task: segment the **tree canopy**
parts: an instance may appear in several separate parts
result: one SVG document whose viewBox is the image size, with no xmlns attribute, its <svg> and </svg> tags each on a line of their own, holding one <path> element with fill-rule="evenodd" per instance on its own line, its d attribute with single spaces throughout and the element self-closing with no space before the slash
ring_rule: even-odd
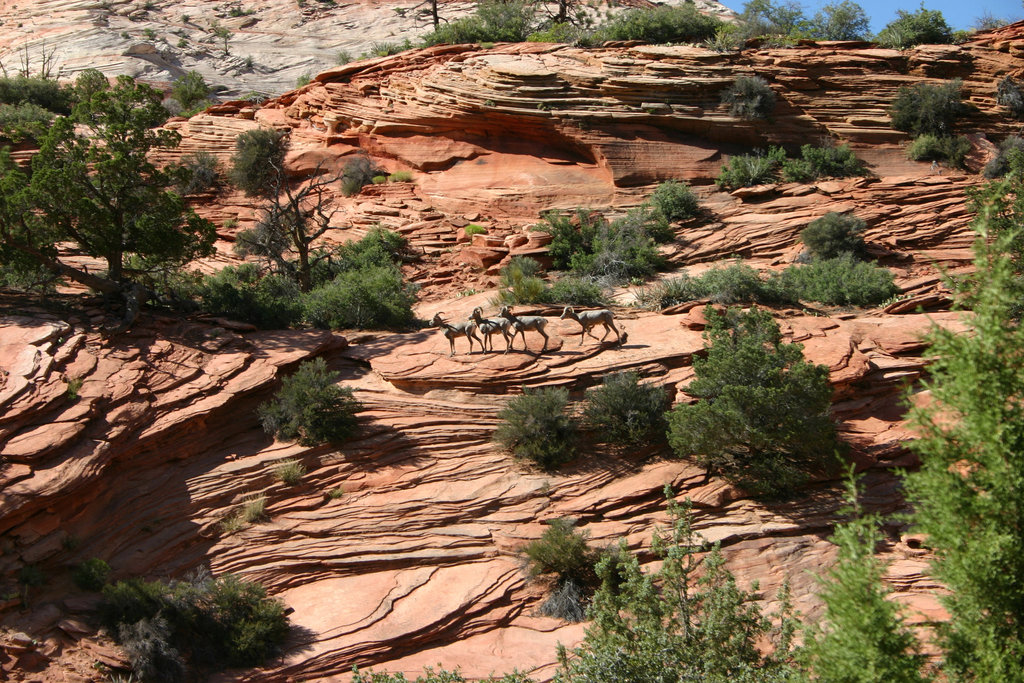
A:
<svg viewBox="0 0 1024 683">
<path fill-rule="evenodd" d="M 0 251 L 4 265 L 33 265 L 109 294 L 125 292 L 144 281 L 147 272 L 177 266 L 211 252 L 216 233 L 211 223 L 197 216 L 171 188 L 181 178 L 179 168 L 159 168 L 148 158 L 151 150 L 175 148 L 181 139 L 176 132 L 158 128 L 166 119 L 159 92 L 122 75 L 112 86 L 97 72 L 85 72 L 76 83 L 77 102 L 70 116 L 59 117 L 39 139 L 40 148 L 27 171 L 14 164 L 8 155 L 0 156 L 0 185 L 4 190 L 0 206 Z M 57 245 L 69 242 L 75 251 L 105 261 L 106 272 L 96 273 L 64 261 Z"/>
</svg>

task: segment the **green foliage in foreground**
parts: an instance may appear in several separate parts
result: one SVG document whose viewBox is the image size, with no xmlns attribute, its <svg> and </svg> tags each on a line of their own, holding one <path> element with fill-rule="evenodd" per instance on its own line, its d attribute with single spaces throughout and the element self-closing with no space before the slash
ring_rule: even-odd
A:
<svg viewBox="0 0 1024 683">
<path fill-rule="evenodd" d="M 258 584 L 244 581 L 232 575 L 213 577 L 206 573 L 200 573 L 186 581 L 146 581 L 136 578 L 104 587 L 101 615 L 108 628 L 119 635 L 119 640 L 131 654 L 136 675 L 145 680 L 179 680 L 185 678 L 184 663 L 178 653 L 186 654 L 194 666 L 220 669 L 229 666 L 252 666 L 260 664 L 276 652 L 283 642 L 289 627 L 283 603 L 267 597 L 264 589 Z"/>
<path fill-rule="evenodd" d="M 563 388 L 542 388 L 534 390 L 526 390 L 523 395 L 512 398 L 497 415 L 501 422 L 493 438 L 517 457 L 531 460 L 545 470 L 552 470 L 572 458 L 575 452 L 576 426 L 566 411 L 568 400 L 568 391 Z"/>
<path fill-rule="evenodd" d="M 806 265 L 788 268 L 775 278 L 779 289 L 792 293 L 800 299 L 838 306 L 876 306 L 896 295 L 900 289 L 895 285 L 893 273 L 885 268 L 858 259 L 847 252 L 836 258 L 824 260 L 816 260 Z"/>
<path fill-rule="evenodd" d="M 883 581 L 885 568 L 875 556 L 876 545 L 884 538 L 880 530 L 881 520 L 877 515 L 863 513 L 857 501 L 858 491 L 851 472 L 847 481 L 846 508 L 840 512 L 852 516 L 850 520 L 837 526 L 831 539 L 838 547 L 838 558 L 835 565 L 820 582 L 822 599 L 825 604 L 824 625 L 814 624 L 808 628 L 801 658 L 816 680 L 855 683 L 875 683 L 882 680 L 897 683 L 923 683 L 926 679 L 920 672 L 922 662 L 917 655 L 918 644 L 915 635 L 904 622 L 899 603 L 886 599 L 890 591 Z"/>
<path fill-rule="evenodd" d="M 295 373 L 283 380 L 281 388 L 275 395 L 274 400 L 259 405 L 258 414 L 265 431 L 283 440 L 296 440 L 302 445 L 313 446 L 325 443 L 341 444 L 356 431 L 357 425 L 355 414 L 361 409 L 361 404 L 353 397 L 351 388 L 337 385 L 338 373 L 329 370 L 321 357 L 301 363 Z"/>
<path fill-rule="evenodd" d="M 571 651 L 560 648 L 560 668 L 555 679 L 558 683 L 683 683 L 690 680 L 712 683 L 771 683 L 792 680 L 795 673 L 789 661 L 794 627 L 787 593 L 780 595 L 783 604 L 780 629 L 773 631 L 770 620 L 757 607 L 752 594 L 740 589 L 726 567 L 717 545 L 701 559 L 698 554 L 709 549 L 692 527 L 691 502 L 676 503 L 667 489 L 671 527 L 653 536 L 652 551 L 662 562 L 659 570 L 645 575 L 637 559 L 623 547 L 618 557 L 606 557 L 596 568 L 602 583 L 587 614 L 592 621 L 581 646 Z M 761 655 L 758 644 L 770 638 L 775 646 L 773 655 Z"/>
<path fill-rule="evenodd" d="M 893 129 L 910 133 L 915 137 L 926 134 L 942 137 L 952 135 L 956 120 L 969 113 L 968 107 L 962 102 L 962 80 L 955 79 L 938 85 L 921 82 L 914 85 L 900 87 L 894 100 L 889 109 Z"/>
<path fill-rule="evenodd" d="M 695 378 L 684 391 L 698 400 L 697 404 L 678 404 L 669 415 L 668 441 L 678 457 L 695 457 L 702 466 L 725 477 L 762 497 L 787 495 L 806 480 L 810 470 L 826 470 L 837 447 L 834 428 L 830 419 L 831 390 L 826 366 L 805 362 L 800 344 L 782 343 L 779 328 L 768 311 L 730 309 L 723 314 L 707 307 L 707 358 L 694 358 Z"/>
<path fill-rule="evenodd" d="M 638 374 L 633 371 L 606 375 L 601 386 L 588 391 L 584 419 L 589 429 L 593 430 L 600 440 L 617 444 L 640 444 L 655 434 L 662 434 L 665 426 L 666 393 L 663 387 L 653 384 L 640 384 Z"/>
<path fill-rule="evenodd" d="M 977 240 L 975 244 L 975 275 L 962 291 L 974 314 L 964 318 L 970 328 L 966 333 L 935 327 L 928 337 L 934 357 L 926 384 L 933 401 L 911 408 L 910 417 L 920 437 L 909 444 L 922 460 L 921 469 L 906 476 L 907 491 L 915 510 L 914 523 L 935 551 L 931 574 L 950 590 L 941 598 L 952 618 L 938 629 L 945 655 L 944 674 L 954 681 L 1019 681 L 1024 667 L 1024 539 L 1024 329 L 1016 315 L 1024 292 L 1014 258 L 1015 245 L 1020 245 L 1020 223 L 999 230 L 1004 203 L 996 200 L 1010 189 L 1011 183 L 997 183 L 978 199 Z"/>
<path fill-rule="evenodd" d="M 599 554 L 588 545 L 588 535 L 576 529 L 572 519 L 558 518 L 548 521 L 548 527 L 540 538 L 526 545 L 523 551 L 529 562 L 530 575 L 556 574 L 560 582 L 572 581 L 581 586 L 593 586 L 597 579 L 594 569 Z"/>
</svg>

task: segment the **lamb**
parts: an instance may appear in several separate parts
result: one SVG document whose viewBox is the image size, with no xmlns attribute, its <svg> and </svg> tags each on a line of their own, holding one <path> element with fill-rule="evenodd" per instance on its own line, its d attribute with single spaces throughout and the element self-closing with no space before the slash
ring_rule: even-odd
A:
<svg viewBox="0 0 1024 683">
<path fill-rule="evenodd" d="M 485 350 L 487 342 L 491 340 L 491 351 L 493 351 L 493 342 L 491 338 L 495 333 L 500 333 L 506 341 L 506 351 L 508 350 L 510 342 L 509 337 L 509 329 L 512 322 L 505 318 L 482 318 L 482 311 L 480 307 L 476 307 L 472 312 L 470 320 L 476 324 L 478 331 L 482 333 Z"/>
<path fill-rule="evenodd" d="M 577 314 L 572 307 L 566 305 L 559 319 L 574 319 L 581 325 L 581 333 L 580 346 L 583 342 L 584 334 L 588 334 L 594 338 L 599 339 L 590 331 L 597 325 L 603 325 L 604 333 L 598 341 L 603 342 L 610 330 L 615 332 L 617 343 L 621 344 L 625 341 L 614 323 L 614 314 L 611 310 L 605 309 L 583 311 Z"/>
<path fill-rule="evenodd" d="M 465 336 L 469 342 L 469 353 L 473 354 L 473 341 L 475 340 L 480 343 L 483 354 L 483 344 L 476 335 L 477 325 L 472 321 L 451 324 L 444 322 L 441 316 L 441 312 L 437 312 L 429 324 L 443 329 L 443 335 L 447 338 L 450 344 L 451 351 L 449 355 L 453 356 L 455 352 L 454 340 L 458 337 Z"/>
<path fill-rule="evenodd" d="M 524 316 L 520 317 L 516 316 L 510 312 L 507 306 L 502 306 L 499 312 L 499 316 L 509 321 L 513 331 L 509 345 L 505 352 L 507 353 L 512 344 L 517 333 L 523 336 L 524 343 L 524 350 L 529 350 L 524 336 L 526 330 L 534 330 L 540 333 L 544 338 L 544 345 L 541 353 L 546 350 L 549 339 L 548 335 L 544 332 L 544 328 L 547 323 L 547 319 L 542 316 Z"/>
</svg>

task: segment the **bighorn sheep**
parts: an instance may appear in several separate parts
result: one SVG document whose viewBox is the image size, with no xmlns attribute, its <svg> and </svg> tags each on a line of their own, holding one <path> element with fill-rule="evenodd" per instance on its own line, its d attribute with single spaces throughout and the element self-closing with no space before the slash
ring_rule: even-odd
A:
<svg viewBox="0 0 1024 683">
<path fill-rule="evenodd" d="M 615 332 L 617 338 L 616 341 L 621 344 L 624 340 L 614 323 L 614 314 L 611 310 L 605 309 L 583 311 L 577 314 L 572 307 L 566 305 L 559 319 L 574 319 L 581 325 L 581 333 L 580 346 L 583 342 L 584 334 L 588 334 L 594 338 L 598 339 L 591 331 L 593 327 L 601 324 L 604 328 L 604 333 L 598 341 L 603 342 L 610 330 Z"/>
<path fill-rule="evenodd" d="M 511 341 L 505 353 L 507 353 L 517 333 L 523 336 L 524 344 L 524 350 L 528 350 L 525 335 L 525 330 L 534 330 L 540 333 L 544 338 L 544 344 L 541 354 L 546 349 L 549 339 L 548 335 L 544 332 L 544 328 L 547 323 L 547 319 L 542 316 L 526 316 L 520 317 L 516 316 L 510 312 L 507 306 L 502 306 L 499 312 L 499 316 L 506 319 L 510 322 L 512 329 Z"/>
<path fill-rule="evenodd" d="M 444 322 L 439 311 L 432 319 L 430 324 L 437 327 L 442 328 L 444 336 L 449 340 L 451 351 L 449 356 L 453 356 L 455 352 L 454 340 L 458 337 L 465 336 L 469 342 L 469 353 L 472 354 L 473 344 L 474 339 L 481 344 L 481 348 L 483 353 L 483 344 L 475 334 L 477 327 L 475 323 L 471 321 L 451 324 Z"/>
<path fill-rule="evenodd" d="M 484 345 L 484 351 L 487 351 L 486 345 L 490 340 L 491 344 L 490 350 L 493 351 L 493 342 L 491 338 L 495 333 L 500 333 L 506 342 L 506 351 L 510 345 L 509 336 L 509 329 L 512 322 L 505 318 L 482 318 L 482 311 L 480 307 L 476 307 L 472 312 L 470 320 L 476 324 L 478 331 L 482 334 Z"/>
</svg>

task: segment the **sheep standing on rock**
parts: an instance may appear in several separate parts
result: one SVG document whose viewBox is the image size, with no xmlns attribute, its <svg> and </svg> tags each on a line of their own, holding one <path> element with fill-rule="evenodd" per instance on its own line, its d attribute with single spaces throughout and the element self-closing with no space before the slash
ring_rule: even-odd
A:
<svg viewBox="0 0 1024 683">
<path fill-rule="evenodd" d="M 481 346 L 481 353 L 484 353 L 483 344 L 476 335 L 477 326 L 473 321 L 451 324 L 445 322 L 441 316 L 441 312 L 437 312 L 431 321 L 431 325 L 441 328 L 445 337 L 448 339 L 451 351 L 449 355 L 453 356 L 455 352 L 454 340 L 458 337 L 465 336 L 469 342 L 469 353 L 473 354 L 473 341 L 476 340 Z"/>
<path fill-rule="evenodd" d="M 544 338 L 544 345 L 541 353 L 546 350 L 549 339 L 548 335 L 544 332 L 544 328 L 547 323 L 547 319 L 542 316 L 517 316 L 511 313 L 507 306 L 502 306 L 499 312 L 499 316 L 510 321 L 512 330 L 511 341 L 505 352 L 506 354 L 514 342 L 514 338 L 518 334 L 523 337 L 524 345 L 524 350 L 529 350 L 525 337 L 525 330 L 533 330 L 539 332 Z"/>
<path fill-rule="evenodd" d="M 483 335 L 484 351 L 487 351 L 486 345 L 490 340 L 491 350 L 493 352 L 493 342 L 490 338 L 495 334 L 500 333 L 506 342 L 506 353 L 510 345 L 509 332 L 512 322 L 505 318 L 482 318 L 482 309 L 479 307 L 475 307 L 469 320 L 475 323 L 479 332 Z"/>
<path fill-rule="evenodd" d="M 616 333 L 616 341 L 620 346 L 625 340 L 625 332 L 620 333 L 614 322 L 614 314 L 611 310 L 605 309 L 582 311 L 577 314 L 572 307 L 566 305 L 559 319 L 574 319 L 581 325 L 580 347 L 582 345 L 586 333 L 602 343 L 610 330 Z M 599 340 L 591 331 L 596 325 L 603 325 L 604 333 Z"/>
</svg>

